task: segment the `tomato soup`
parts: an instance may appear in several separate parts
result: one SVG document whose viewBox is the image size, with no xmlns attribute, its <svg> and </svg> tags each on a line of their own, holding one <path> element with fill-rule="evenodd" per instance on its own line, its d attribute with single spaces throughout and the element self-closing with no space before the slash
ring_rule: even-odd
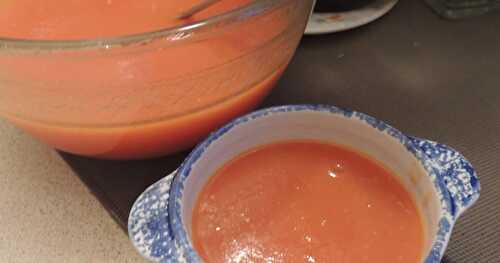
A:
<svg viewBox="0 0 500 263">
<path fill-rule="evenodd" d="M 0 36 L 8 36 L 12 38 L 31 39 L 47 39 L 51 40 L 62 39 L 91 39 L 127 35 L 159 30 L 168 27 L 177 26 L 195 20 L 203 19 L 241 7 L 247 4 L 252 0 L 222 0 L 218 3 L 186 20 L 176 19 L 179 14 L 201 1 L 199 0 L 109 0 L 47 0 L 43 1 L 21 0 L 0 0 Z"/>
<path fill-rule="evenodd" d="M 217 262 L 325 262 L 346 263 L 369 262 L 373 263 L 392 262 L 417 263 L 422 260 L 424 237 L 423 223 L 418 210 L 410 195 L 391 172 L 376 162 L 359 153 L 340 146 L 312 141 L 286 141 L 259 147 L 237 157 L 220 168 L 204 187 L 194 208 L 192 226 L 192 238 L 195 248 L 203 260 L 208 263 Z"/>
<path fill-rule="evenodd" d="M 214 129 L 255 107 L 274 85 L 288 63 L 303 32 L 299 24 L 305 21 L 305 16 L 299 15 L 305 4 L 298 1 L 286 8 L 282 6 L 260 15 L 243 19 L 202 32 L 175 36 L 183 41 L 152 41 L 142 45 L 127 45 L 105 49 L 73 49 L 30 53 L 0 52 L 0 114 L 30 133 L 58 149 L 79 154 L 118 159 L 151 157 L 179 151 L 192 146 Z M 53 0 L 43 1 L 21 0 L 0 0 L 0 37 L 42 40 L 76 40 L 106 38 L 154 31 L 198 21 L 248 5 L 252 0 L 223 0 L 186 20 L 176 19 L 179 13 L 188 9 L 200 0 Z M 184 37 L 194 39 L 184 41 Z"/>
</svg>

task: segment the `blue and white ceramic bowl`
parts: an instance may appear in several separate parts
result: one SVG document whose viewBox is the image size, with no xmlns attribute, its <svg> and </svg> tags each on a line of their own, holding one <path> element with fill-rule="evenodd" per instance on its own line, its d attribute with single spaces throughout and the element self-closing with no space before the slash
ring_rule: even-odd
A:
<svg viewBox="0 0 500 263">
<path fill-rule="evenodd" d="M 426 223 L 425 263 L 439 263 L 444 253 L 454 224 L 461 214 L 478 199 L 480 187 L 477 177 L 470 163 L 459 153 L 447 146 L 431 141 L 408 136 L 379 120 L 359 112 L 345 110 L 330 106 L 310 105 L 297 105 L 271 108 L 255 112 L 237 119 L 210 135 L 205 141 L 198 145 L 181 166 L 176 174 L 168 176 L 145 191 L 136 202 L 131 212 L 129 220 L 129 236 L 139 252 L 152 261 L 157 262 L 202 262 L 194 249 L 190 238 L 192 210 L 199 192 L 207 181 L 223 164 L 247 150 L 257 146 L 283 140 L 298 139 L 313 139 L 341 144 L 367 154 L 390 168 L 414 197 Z"/>
</svg>

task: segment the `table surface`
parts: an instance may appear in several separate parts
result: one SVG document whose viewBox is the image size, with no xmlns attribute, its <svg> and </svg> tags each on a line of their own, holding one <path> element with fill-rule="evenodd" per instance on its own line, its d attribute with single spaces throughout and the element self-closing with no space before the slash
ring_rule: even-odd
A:
<svg viewBox="0 0 500 263">
<path fill-rule="evenodd" d="M 64 160 L 51 148 L 35 140 L 4 120 L 0 120 L 0 262 L 9 263 L 51 263 L 55 262 L 74 263 L 90 262 L 127 263 L 146 262 L 134 249 L 127 236 L 74 173 Z"/>
<path fill-rule="evenodd" d="M 262 106 L 303 103 L 331 104 L 364 112 L 386 121 L 408 134 L 430 139 L 450 145 L 464 154 L 476 168 L 483 188 L 479 202 L 462 217 L 456 227 L 443 262 L 498 262 L 500 255 L 500 178 L 497 173 L 500 169 L 500 63 L 500 12 L 458 21 L 443 20 L 436 15 L 422 1 L 406 0 L 400 2 L 389 14 L 376 22 L 358 29 L 337 34 L 304 38 L 290 66 L 276 88 Z M 125 229 L 129 211 L 136 197 L 148 186 L 177 168 L 187 153 L 151 160 L 118 162 L 97 160 L 61 153 L 65 160 L 97 197 L 121 226 Z"/>
</svg>

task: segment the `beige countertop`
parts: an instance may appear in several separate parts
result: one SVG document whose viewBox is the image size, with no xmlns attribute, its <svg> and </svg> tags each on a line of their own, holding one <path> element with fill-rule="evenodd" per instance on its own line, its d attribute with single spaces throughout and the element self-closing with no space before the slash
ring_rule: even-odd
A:
<svg viewBox="0 0 500 263">
<path fill-rule="evenodd" d="M 144 262 L 134 249 L 125 234 L 111 218 L 104 209 L 67 165 L 54 150 L 36 141 L 11 125 L 0 119 L 0 262 L 26 263 L 33 262 Z"/>
</svg>

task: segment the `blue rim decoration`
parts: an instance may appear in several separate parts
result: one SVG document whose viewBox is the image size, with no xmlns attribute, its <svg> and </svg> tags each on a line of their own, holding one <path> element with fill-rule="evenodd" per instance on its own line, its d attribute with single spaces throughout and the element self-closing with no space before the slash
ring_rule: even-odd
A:
<svg viewBox="0 0 500 263">
<path fill-rule="evenodd" d="M 146 258 L 153 262 L 174 262 L 178 255 L 176 254 L 177 248 L 173 240 L 168 220 L 168 200 L 171 183 L 175 175 L 175 171 L 151 186 L 140 195 L 135 202 L 130 213 L 128 223 L 128 231 L 129 237 L 137 251 Z"/>
<path fill-rule="evenodd" d="M 443 255 L 451 233 L 454 223 L 465 210 L 476 202 L 479 197 L 480 185 L 474 170 L 469 162 L 459 153 L 448 146 L 431 141 L 407 136 L 391 126 L 371 116 L 358 112 L 325 105 L 291 105 L 270 108 L 258 111 L 236 119 L 213 133 L 204 141 L 196 147 L 181 165 L 174 179 L 173 175 L 161 180 L 150 188 L 136 201 L 129 218 L 129 235 L 139 252 L 149 259 L 155 262 L 178 262 L 203 263 L 190 243 L 188 235 L 183 225 L 181 214 L 183 185 L 193 166 L 211 144 L 233 128 L 244 123 L 273 114 L 307 111 L 332 113 L 348 118 L 357 119 L 386 134 L 396 139 L 419 160 L 430 176 L 441 202 L 441 217 L 439 223 L 438 232 L 431 251 L 424 262 L 429 263 L 439 263 Z M 163 202 L 168 199 L 167 203 Z"/>
</svg>

